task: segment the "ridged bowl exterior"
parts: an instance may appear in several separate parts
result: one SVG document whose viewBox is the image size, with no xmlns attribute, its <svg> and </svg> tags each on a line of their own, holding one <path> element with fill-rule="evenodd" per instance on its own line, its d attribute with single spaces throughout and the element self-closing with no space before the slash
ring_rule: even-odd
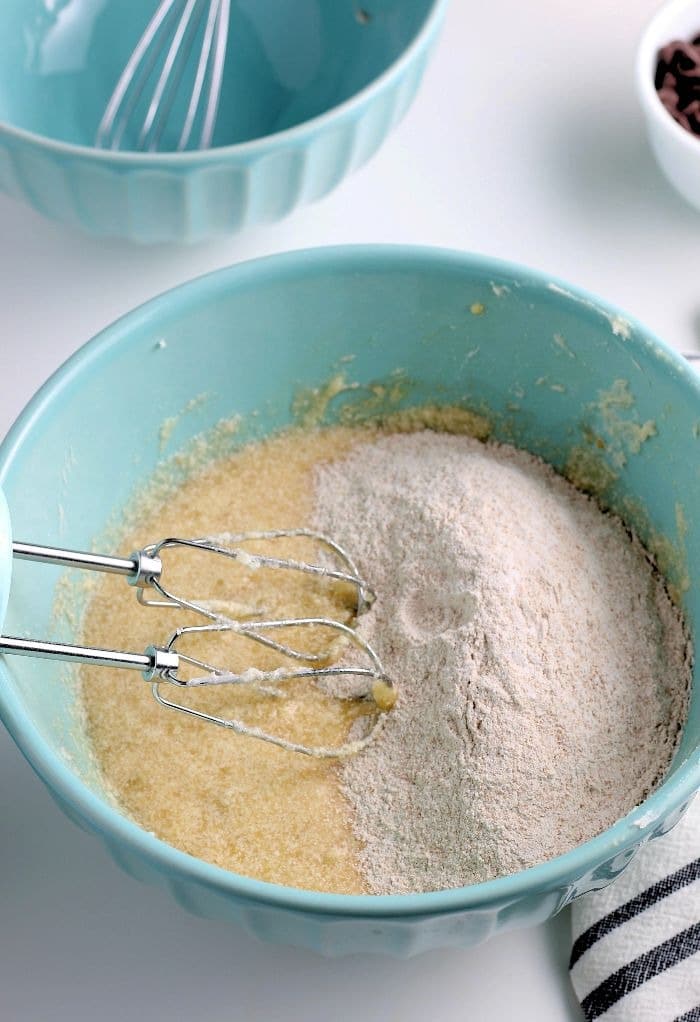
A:
<svg viewBox="0 0 700 1022">
<path fill-rule="evenodd" d="M 691 583 L 682 600 L 693 634 L 700 622 L 700 519 L 689 512 L 700 504 L 700 475 L 695 471 L 700 382 L 684 361 L 633 320 L 592 296 L 521 267 L 479 257 L 430 249 L 372 246 L 297 252 L 227 268 L 163 295 L 113 325 L 79 351 L 43 386 L 0 447 L 0 483 L 6 495 L 15 534 L 37 542 L 85 548 L 162 463 L 162 423 L 175 421 L 171 453 L 234 414 L 264 434 L 294 422 L 291 406 L 299 388 L 319 388 L 343 369 L 350 389 L 329 406 L 331 421 L 345 400 L 363 400 L 402 371 L 402 406 L 460 402 L 490 412 L 494 437 L 516 441 L 561 468 L 582 436 L 605 436 L 606 423 L 591 418 L 599 393 L 616 380 L 629 379 L 633 415 L 656 422 L 656 434 L 622 466 L 610 503 L 631 495 L 644 507 L 654 531 L 680 544 Z M 236 922 L 261 939 L 306 947 L 330 956 L 369 950 L 403 957 L 438 947 L 473 945 L 504 929 L 541 923 L 577 896 L 613 881 L 645 842 L 664 833 L 678 821 L 700 783 L 700 700 L 694 687 L 688 723 L 670 774 L 656 792 L 604 833 L 557 858 L 511 876 L 460 889 L 388 897 L 330 895 L 261 883 L 210 865 L 160 841 L 115 809 L 96 774 L 73 691 L 54 665 L 21 657 L 0 659 L 0 716 L 27 759 L 67 815 L 86 831 L 100 837 L 118 865 L 139 880 L 167 887 L 182 906 L 199 915 Z M 43 567 L 15 562 L 5 633 L 54 636 L 53 592 Z M 134 408 L 134 379 L 158 380 L 158 399 Z M 537 826 L 537 807 L 528 807 L 533 826 Z M 207 395 L 192 409 L 192 396 Z"/>
<path fill-rule="evenodd" d="M 609 858 L 579 877 L 574 872 L 550 886 L 510 897 L 492 899 L 482 905 L 449 912 L 426 912 L 416 915 L 383 913 L 368 917 L 293 909 L 240 897 L 234 898 L 218 889 L 193 880 L 189 873 L 161 867 L 102 835 L 105 847 L 115 863 L 133 879 L 166 889 L 185 910 L 200 917 L 227 921 L 239 926 L 261 941 L 299 946 L 328 957 L 339 957 L 360 952 L 386 954 L 398 958 L 406 958 L 442 947 L 466 948 L 480 944 L 502 931 L 538 925 L 549 919 L 578 896 L 609 884 L 623 871 L 646 842 L 667 833 L 681 818 L 689 802 L 667 815 L 634 846 Z M 68 817 L 88 833 L 98 833 L 93 824 L 78 816 L 73 808 L 52 793 L 56 802 Z"/>
<path fill-rule="evenodd" d="M 159 154 L 114 153 L 63 143 L 0 123 L 0 190 L 34 207 L 39 213 L 99 236 L 124 238 L 137 243 L 191 243 L 233 233 L 252 225 L 279 220 L 300 205 L 318 200 L 334 189 L 345 176 L 369 160 L 408 109 L 416 93 L 444 17 L 447 0 L 438 0 L 419 34 L 392 67 L 354 97 L 322 115 L 287 130 L 252 141 L 197 153 Z"/>
</svg>

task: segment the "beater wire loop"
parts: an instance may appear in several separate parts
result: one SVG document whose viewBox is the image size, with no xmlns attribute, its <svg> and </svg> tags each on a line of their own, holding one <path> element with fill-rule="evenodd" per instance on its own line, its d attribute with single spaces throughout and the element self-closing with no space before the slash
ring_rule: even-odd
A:
<svg viewBox="0 0 700 1022">
<path fill-rule="evenodd" d="M 179 547 L 194 549 L 222 556 L 252 570 L 263 569 L 301 572 L 331 581 L 346 583 L 357 590 L 357 601 L 354 613 L 358 617 L 374 603 L 375 594 L 367 582 L 361 577 L 355 564 L 348 553 L 338 544 L 321 533 L 306 529 L 256 531 L 243 533 L 225 533 L 197 539 L 169 537 L 144 548 L 143 553 L 155 559 L 161 558 L 163 551 Z M 312 541 L 334 559 L 338 567 L 251 553 L 242 548 L 242 544 L 258 541 L 268 541 L 285 538 L 300 538 Z M 199 614 L 212 621 L 227 623 L 227 616 L 211 608 L 208 601 L 191 599 L 175 593 L 165 584 L 162 576 L 151 579 L 151 586 L 163 598 L 157 601 L 149 597 L 145 588 L 138 589 L 138 598 L 145 606 L 166 607 L 178 607 Z M 269 640 L 270 648 L 276 648 L 275 643 Z"/>
</svg>

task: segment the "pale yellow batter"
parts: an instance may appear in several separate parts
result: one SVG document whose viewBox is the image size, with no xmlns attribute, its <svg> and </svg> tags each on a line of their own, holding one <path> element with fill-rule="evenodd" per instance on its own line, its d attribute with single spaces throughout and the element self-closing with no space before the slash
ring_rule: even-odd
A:
<svg viewBox="0 0 700 1022">
<path fill-rule="evenodd" d="M 356 866 L 358 848 L 351 829 L 349 809 L 338 788 L 336 763 L 291 753 L 157 706 L 147 685 L 131 672 L 109 672 L 99 668 L 83 672 L 83 693 L 90 738 L 107 783 L 125 811 L 147 829 L 190 854 L 232 870 L 272 882 L 333 892 L 362 893 L 364 884 Z M 313 465 L 345 454 L 354 442 L 367 438 L 366 430 L 339 428 L 317 432 L 294 432 L 249 446 L 182 485 L 175 498 L 148 516 L 120 546 L 127 551 L 170 535 L 194 537 L 224 532 L 304 526 L 310 520 Z M 306 576 L 240 570 L 212 555 L 185 552 L 166 558 L 163 579 L 173 590 L 190 596 L 220 599 L 233 591 L 236 606 L 264 608 L 271 616 L 321 614 L 347 621 L 354 594 L 347 588 L 332 588 Z M 352 720 L 368 706 L 329 699 L 307 683 L 298 683 L 291 699 L 271 699 L 225 686 L 186 693 L 188 702 L 312 745 L 337 745 L 346 738 Z M 121 579 L 104 577 L 89 607 L 83 631 L 88 644 L 137 649 L 164 642 L 178 624 L 203 622 L 182 612 L 141 607 Z M 205 645 L 184 647 L 213 663 L 235 669 L 278 667 L 282 660 L 257 645 L 228 636 Z M 306 559 L 312 551 L 299 540 L 283 551 Z M 179 698 L 181 693 L 169 687 L 166 694 Z"/>
</svg>

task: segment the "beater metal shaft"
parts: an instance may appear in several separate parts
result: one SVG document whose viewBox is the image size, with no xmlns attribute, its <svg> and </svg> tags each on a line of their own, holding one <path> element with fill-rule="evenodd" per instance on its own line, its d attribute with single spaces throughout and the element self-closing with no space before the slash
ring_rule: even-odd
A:
<svg viewBox="0 0 700 1022">
<path fill-rule="evenodd" d="M 20 655 L 78 663 L 91 666 L 102 666 L 139 670 L 148 681 L 155 675 L 163 676 L 166 672 L 178 670 L 180 659 L 178 655 L 162 647 L 151 647 L 143 654 L 103 649 L 7 636 L 0 636 L 0 653 Z"/>
<path fill-rule="evenodd" d="M 157 557 L 149 556 L 145 550 L 137 551 L 128 558 L 123 558 L 55 547 L 13 541 L 12 550 L 14 558 L 70 568 L 85 569 L 125 576 L 130 584 L 137 586 L 153 585 L 153 579 L 160 578 L 162 571 L 162 561 Z"/>
</svg>

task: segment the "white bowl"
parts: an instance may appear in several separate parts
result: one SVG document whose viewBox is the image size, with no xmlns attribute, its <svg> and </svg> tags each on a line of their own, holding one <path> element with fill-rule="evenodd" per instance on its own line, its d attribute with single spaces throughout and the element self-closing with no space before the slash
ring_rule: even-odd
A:
<svg viewBox="0 0 700 1022">
<path fill-rule="evenodd" d="M 645 118 L 649 138 L 655 157 L 668 180 L 687 201 L 700 211 L 700 136 L 693 135 L 674 120 L 659 99 L 654 83 L 659 49 L 675 38 L 689 40 L 700 34 L 700 0 L 671 0 L 655 14 L 643 34 L 638 48 L 635 71 L 637 92 Z"/>
</svg>

